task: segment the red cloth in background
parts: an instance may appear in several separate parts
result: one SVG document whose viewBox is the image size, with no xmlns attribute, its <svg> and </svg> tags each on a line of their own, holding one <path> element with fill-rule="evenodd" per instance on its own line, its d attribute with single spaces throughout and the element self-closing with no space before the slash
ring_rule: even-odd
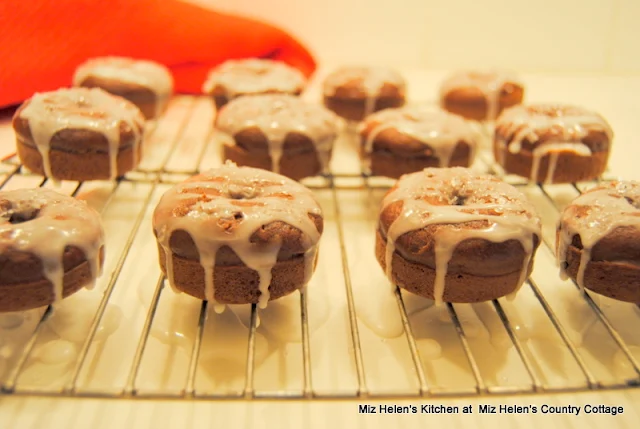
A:
<svg viewBox="0 0 640 429">
<path fill-rule="evenodd" d="M 170 67 L 174 74 L 176 91 L 198 93 L 210 68 L 230 58 L 260 57 L 280 60 L 298 68 L 308 76 L 315 70 L 315 62 L 307 49 L 285 32 L 273 26 L 254 20 L 221 13 L 176 0 L 0 0 L 0 107 L 18 103 L 31 96 L 34 92 L 51 90 L 70 85 L 75 68 L 90 57 L 113 55 L 154 60 Z"/>
</svg>

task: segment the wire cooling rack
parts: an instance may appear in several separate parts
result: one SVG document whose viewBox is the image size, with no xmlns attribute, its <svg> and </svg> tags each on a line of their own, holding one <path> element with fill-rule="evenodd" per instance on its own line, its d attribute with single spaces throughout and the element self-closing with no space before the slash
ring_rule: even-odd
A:
<svg viewBox="0 0 640 429">
<path fill-rule="evenodd" d="M 157 268 L 145 271 L 137 261 L 151 261 L 156 265 L 155 254 L 140 255 L 153 248 L 138 242 L 153 242 L 148 218 L 161 192 L 190 175 L 219 163 L 209 100 L 193 97 L 175 97 L 166 115 L 147 130 L 145 157 L 138 170 L 112 183 L 63 183 L 56 189 L 74 196 L 83 196 L 103 214 L 108 238 L 118 236 L 116 250 L 106 249 L 111 258 L 84 318 L 72 316 L 68 324 L 81 326 L 71 340 L 60 333 L 59 308 L 38 309 L 25 314 L 6 314 L 0 322 L 0 380 L 2 394 L 130 398 L 235 399 L 335 398 L 405 398 L 574 391 L 639 387 L 640 379 L 638 326 L 640 314 L 636 305 L 616 302 L 579 289 L 573 282 L 560 280 L 553 262 L 555 223 L 562 208 L 592 183 L 535 187 L 509 175 L 503 178 L 523 190 L 540 211 L 543 219 L 543 245 L 539 248 L 534 272 L 514 301 L 501 299 L 481 304 L 448 304 L 435 308 L 397 289 L 371 304 L 369 293 L 385 281 L 370 248 L 360 249 L 360 227 L 365 223 L 375 224 L 379 202 L 391 181 L 360 175 L 352 144 L 346 136 L 340 143 L 332 167 L 332 174 L 306 182 L 324 204 L 327 242 L 321 253 L 330 254 L 332 260 L 319 264 L 315 284 L 293 295 L 296 337 L 263 349 L 268 334 L 259 324 L 260 315 L 254 304 L 244 314 L 243 338 L 230 336 L 221 328 L 211 328 L 212 320 L 221 317 L 210 311 L 207 303 L 183 296 L 179 299 L 194 311 L 180 313 L 169 322 L 191 327 L 174 333 L 164 360 L 153 330 L 164 321 L 163 303 L 176 299 Z M 52 185 L 48 180 L 24 172 L 13 154 L 0 163 L 0 189 Z M 135 292 L 136 278 L 145 286 L 143 305 L 128 320 L 132 325 L 119 324 L 111 339 L 105 339 L 105 321 L 111 318 L 116 301 L 129 305 Z M 383 306 L 401 328 L 397 335 L 378 335 L 364 319 L 369 306 Z M 325 287 L 342 296 L 330 302 L 333 324 L 312 322 L 314 293 Z M 282 362 L 266 372 L 277 372 L 282 379 L 268 386 L 259 380 L 270 354 L 277 354 Z M 487 150 L 481 152 L 476 168 L 504 177 Z M 233 382 L 218 382 L 226 368 L 221 362 L 231 361 L 236 371 Z M 215 360 L 205 357 L 217 337 Z M 180 356 L 176 357 L 176 343 L 180 343 Z M 215 379 L 209 384 L 201 382 L 206 377 Z M 298 364 L 289 363 L 294 354 Z"/>
</svg>

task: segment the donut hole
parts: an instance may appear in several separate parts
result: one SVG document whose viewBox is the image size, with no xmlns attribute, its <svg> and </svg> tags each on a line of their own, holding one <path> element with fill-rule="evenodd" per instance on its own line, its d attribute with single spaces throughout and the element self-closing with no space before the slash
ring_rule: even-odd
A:
<svg viewBox="0 0 640 429">
<path fill-rule="evenodd" d="M 640 209 L 640 200 L 634 200 L 633 198 L 626 196 L 625 195 L 625 200 L 631 205 L 637 209 Z"/>
<path fill-rule="evenodd" d="M 453 195 L 452 201 L 452 205 L 460 206 L 464 206 L 468 198 L 468 196 L 462 195 L 456 194 L 458 195 Z"/>
<path fill-rule="evenodd" d="M 30 208 L 32 209 L 14 210 L 10 212 L 8 220 L 10 224 L 19 224 L 24 223 L 30 221 L 34 219 L 38 216 L 40 210 L 36 208 Z"/>
<path fill-rule="evenodd" d="M 235 200 L 239 200 L 252 199 L 258 197 L 258 189 L 254 186 L 250 186 L 235 184 L 229 184 L 227 191 L 228 197 Z"/>
</svg>

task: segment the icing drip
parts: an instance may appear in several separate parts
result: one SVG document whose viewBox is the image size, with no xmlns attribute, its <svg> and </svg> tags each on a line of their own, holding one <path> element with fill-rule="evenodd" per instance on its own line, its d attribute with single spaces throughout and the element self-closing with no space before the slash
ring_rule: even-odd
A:
<svg viewBox="0 0 640 429">
<path fill-rule="evenodd" d="M 614 134 L 609 125 L 603 117 L 598 114 L 579 107 L 559 105 L 548 105 L 540 104 L 527 106 L 519 105 L 505 110 L 497 120 L 496 127 L 497 161 L 504 166 L 507 151 L 513 154 L 521 153 L 524 141 L 534 146 L 532 150 L 532 164 L 530 180 L 535 181 L 538 175 L 540 161 L 545 156 L 550 156 L 545 182 L 552 184 L 558 157 L 560 152 L 571 152 L 579 156 L 592 156 L 592 149 L 581 141 L 592 131 L 604 132 L 610 142 Z M 544 135 L 552 133 L 551 140 L 544 140 Z"/>
<path fill-rule="evenodd" d="M 277 261 L 282 242 L 275 242 L 262 245 L 252 241 L 252 236 L 264 226 L 277 221 L 285 223 L 301 231 L 301 243 L 305 265 L 305 285 L 311 277 L 320 234 L 309 214 L 321 215 L 321 210 L 310 191 L 299 183 L 274 173 L 247 167 L 238 167 L 228 161 L 224 166 L 194 177 L 170 190 L 163 196 L 156 209 L 153 223 L 158 241 L 165 252 L 168 282 L 173 285 L 172 253 L 169 241 L 174 231 L 183 230 L 191 236 L 200 255 L 200 261 L 205 273 L 205 297 L 218 311 L 223 309 L 215 300 L 215 269 L 217 251 L 227 245 L 246 266 L 258 273 L 260 294 L 258 305 L 261 309 L 267 306 L 270 296 L 271 271 Z"/>
<path fill-rule="evenodd" d="M 476 145 L 481 135 L 462 117 L 437 109 L 426 107 L 405 107 L 382 110 L 369 116 L 359 129 L 365 140 L 364 151 L 368 162 L 370 157 L 376 137 L 385 130 L 393 129 L 418 141 L 431 149 L 434 157 L 438 158 L 440 167 L 448 167 L 453 153 L 459 142 L 464 142 L 469 145 L 471 151 L 470 160 L 474 159 Z"/>
<path fill-rule="evenodd" d="M 476 238 L 498 243 L 510 240 L 519 240 L 525 254 L 521 269 L 518 288 L 525 281 L 534 248 L 534 236 L 540 236 L 540 223 L 534 209 L 517 189 L 491 176 L 475 175 L 468 169 L 457 167 L 445 169 L 428 168 L 420 172 L 402 176 L 396 186 L 383 200 L 383 212 L 391 203 L 402 202 L 402 210 L 396 220 L 390 225 L 386 235 L 387 243 L 385 260 L 387 277 L 393 282 L 392 271 L 392 258 L 395 251 L 395 243 L 403 234 L 435 225 L 451 225 L 434 231 L 435 272 L 434 299 L 437 304 L 442 303 L 445 287 L 445 282 L 449 262 L 457 246 L 465 240 Z M 474 221 L 484 221 L 487 226 L 477 229 L 465 228 L 463 224 Z"/>
<path fill-rule="evenodd" d="M 547 173 L 544 182 L 546 184 L 552 184 L 558 158 L 561 151 L 562 152 L 572 152 L 580 156 L 590 156 L 592 153 L 589 147 L 581 143 L 553 142 L 547 142 L 535 148 L 532 153 L 533 157 L 532 162 L 531 172 L 529 180 L 533 182 L 537 181 L 540 162 L 544 156 L 549 155 L 549 163 L 547 169 Z"/>
<path fill-rule="evenodd" d="M 500 96 L 506 84 L 510 84 L 522 87 L 523 85 L 517 77 L 512 73 L 501 71 L 473 71 L 471 72 L 458 72 L 450 76 L 441 84 L 440 93 L 441 100 L 444 100 L 447 95 L 455 90 L 463 88 L 472 88 L 481 92 L 485 99 L 487 104 L 487 113 L 486 120 L 493 120 L 497 117 L 500 107 Z"/>
<path fill-rule="evenodd" d="M 282 62 L 264 59 L 247 59 L 243 60 L 230 60 L 212 70 L 203 86 L 203 92 L 211 94 L 216 87 L 223 87 L 228 98 L 234 98 L 240 95 L 249 94 L 272 93 L 286 93 L 293 94 L 301 91 L 305 84 L 306 80 L 303 74 L 298 70 Z"/>
<path fill-rule="evenodd" d="M 566 271 L 567 259 L 567 253 L 575 235 L 579 236 L 582 244 L 581 256 L 576 281 L 580 287 L 584 289 L 584 275 L 591 258 L 591 252 L 597 243 L 618 227 L 633 227 L 640 230 L 640 182 L 620 182 L 614 181 L 586 192 L 574 200 L 562 213 L 558 227 L 557 258 L 561 274 L 564 279 L 569 278 Z"/>
<path fill-rule="evenodd" d="M 99 215 L 83 202 L 44 188 L 0 192 L 0 255 L 12 249 L 33 254 L 42 261 L 43 275 L 51 283 L 55 303 L 62 299 L 64 273 L 63 256 L 65 249 L 69 247 L 77 247 L 83 252 L 90 268 L 92 282 L 101 272 L 100 251 L 104 242 L 104 235 Z"/>
<path fill-rule="evenodd" d="M 338 133 L 337 118 L 333 113 L 321 106 L 307 103 L 297 97 L 281 94 L 245 96 L 229 102 L 220 112 L 216 121 L 216 127 L 223 133 L 233 136 L 242 131 L 256 126 L 266 138 L 272 163 L 272 171 L 278 173 L 280 169 L 280 159 L 282 158 L 285 140 L 289 133 L 298 133 L 307 137 L 313 142 L 322 170 L 327 171 L 331 150 Z M 226 141 L 233 141 L 232 137 Z"/>
<path fill-rule="evenodd" d="M 406 84 L 403 78 L 394 70 L 382 67 L 345 67 L 337 70 L 329 75 L 324 82 L 323 92 L 325 96 L 334 96 L 336 92 L 337 88 L 351 83 L 356 82 L 360 91 L 365 95 L 365 101 L 364 118 L 375 111 L 376 102 L 385 84 L 393 85 L 398 88 L 399 92 L 404 93 Z"/>
<path fill-rule="evenodd" d="M 110 176 L 112 180 L 116 178 L 118 170 L 117 158 L 121 145 L 120 137 L 122 123 L 134 133 L 132 151 L 137 154 L 144 124 L 144 120 L 138 108 L 128 101 L 122 98 L 113 96 L 100 89 L 74 88 L 72 89 L 62 89 L 47 93 L 35 94 L 19 112 L 20 117 L 27 120 L 34 144 L 42 157 L 44 172 L 47 177 L 53 177 L 50 160 L 51 143 L 54 136 L 59 132 L 66 129 L 87 130 L 98 132 L 104 136 L 108 144 L 108 154 L 110 161 Z"/>
<path fill-rule="evenodd" d="M 160 113 L 163 109 L 173 91 L 173 78 L 169 70 L 165 67 L 155 62 L 122 57 L 101 57 L 88 60 L 77 68 L 73 78 L 73 82 L 74 86 L 82 86 L 83 82 L 89 78 L 94 77 L 104 79 L 110 79 L 144 87 L 152 91 L 155 95 L 157 104 L 156 109 L 156 114 Z"/>
</svg>

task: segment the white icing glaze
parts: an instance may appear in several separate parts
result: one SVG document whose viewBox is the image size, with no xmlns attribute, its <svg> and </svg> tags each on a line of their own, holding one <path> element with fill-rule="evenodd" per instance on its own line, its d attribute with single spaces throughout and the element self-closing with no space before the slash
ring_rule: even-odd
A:
<svg viewBox="0 0 640 429">
<path fill-rule="evenodd" d="M 174 231 L 183 230 L 191 236 L 200 255 L 200 262 L 205 272 L 205 298 L 220 309 L 215 299 L 215 288 L 214 269 L 216 265 L 216 254 L 221 247 L 227 246 L 233 250 L 245 265 L 258 273 L 260 295 L 258 305 L 261 309 L 267 306 L 270 296 L 271 270 L 276 263 L 280 248 L 280 242 L 259 246 L 251 242 L 252 235 L 263 226 L 276 221 L 281 221 L 302 231 L 301 245 L 305 250 L 305 285 L 310 278 L 315 260 L 320 234 L 309 214 L 321 215 L 321 210 L 310 191 L 299 183 L 271 172 L 247 167 L 238 167 L 228 161 L 224 166 L 204 173 L 178 185 L 164 194 L 155 211 L 153 224 L 158 240 L 166 255 L 167 277 L 170 283 L 174 282 L 172 267 L 172 253 L 169 242 Z M 195 198 L 195 202 L 185 207 L 186 213 L 176 213 L 176 208 Z"/>
<path fill-rule="evenodd" d="M 581 141 L 592 131 L 604 132 L 611 143 L 613 132 L 604 118 L 597 113 L 578 107 L 567 105 L 536 104 L 527 106 L 521 105 L 512 107 L 504 111 L 496 121 L 497 162 L 504 166 L 507 151 L 513 154 L 521 153 L 523 140 L 535 145 L 532 151 L 532 164 L 530 180 L 535 181 L 538 175 L 540 161 L 545 156 L 550 156 L 545 183 L 552 183 L 559 152 L 571 152 L 579 156 L 591 156 L 592 150 Z M 540 141 L 541 135 L 549 132 L 553 130 L 553 138 L 545 141 Z"/>
<path fill-rule="evenodd" d="M 334 96 L 337 88 L 352 82 L 358 84 L 358 89 L 364 93 L 365 97 L 365 117 L 374 112 L 376 102 L 384 85 L 389 84 L 397 87 L 400 92 L 404 93 L 406 86 L 405 81 L 401 75 L 395 71 L 391 69 L 383 67 L 343 67 L 328 75 L 324 82 L 323 89 L 324 96 Z"/>
<path fill-rule="evenodd" d="M 562 213 L 559 224 L 559 231 L 556 252 L 562 278 L 567 278 L 566 267 L 566 256 L 574 236 L 579 235 L 582 245 L 581 257 L 576 281 L 580 287 L 584 287 L 584 273 L 591 259 L 592 248 L 601 240 L 618 227 L 633 227 L 640 230 L 640 182 L 624 181 L 608 183 L 586 192 L 574 200 Z"/>
<path fill-rule="evenodd" d="M 52 285 L 55 303 L 62 298 L 64 273 L 63 256 L 65 248 L 72 246 L 81 250 L 89 264 L 92 279 L 96 278 L 101 271 L 100 250 L 104 242 L 104 234 L 99 215 L 82 201 L 42 188 L 0 192 L 0 255 L 12 249 L 33 254 L 42 261 L 43 275 Z M 19 223 L 11 223 L 11 220 L 32 219 Z"/>
<path fill-rule="evenodd" d="M 438 158 L 440 167 L 448 167 L 453 153 L 459 142 L 466 142 L 471 149 L 470 164 L 473 160 L 477 143 L 481 137 L 475 128 L 462 117 L 441 110 L 426 106 L 407 107 L 387 109 L 374 113 L 367 118 L 360 128 L 360 132 L 364 139 L 364 151 L 367 158 L 371 154 L 376 137 L 382 132 L 389 129 L 394 129 L 401 133 L 413 138 L 431 149 L 434 157 Z"/>
<path fill-rule="evenodd" d="M 283 94 L 270 94 L 266 95 L 243 96 L 232 101 L 222 108 L 216 120 L 216 126 L 219 131 L 231 136 L 249 128 L 256 127 L 263 133 L 267 140 L 269 152 L 272 162 L 272 171 L 278 173 L 280 169 L 280 160 L 283 153 L 284 143 L 288 134 L 294 132 L 307 136 L 314 145 L 322 168 L 326 173 L 333 144 L 338 134 L 337 118 L 333 113 L 321 106 L 307 103 L 297 97 Z M 233 142 L 233 137 L 225 141 Z"/>
<path fill-rule="evenodd" d="M 282 93 L 295 94 L 303 89 L 306 79 L 299 70 L 282 62 L 265 59 L 254 59 L 229 60 L 212 70 L 203 86 L 203 92 L 209 94 L 217 87 L 222 87 L 226 92 L 227 97 L 234 98 L 240 95 L 267 93 Z"/>
<path fill-rule="evenodd" d="M 431 168 L 401 177 L 396 186 L 384 199 L 382 209 L 398 201 L 402 202 L 402 211 L 387 231 L 386 264 L 387 277 L 394 283 L 391 269 L 396 240 L 405 233 L 425 228 L 431 225 L 449 225 L 462 224 L 473 221 L 486 221 L 487 227 L 478 229 L 449 227 L 440 229 L 434 233 L 435 270 L 434 298 L 437 304 L 443 302 L 446 276 L 449 262 L 457 246 L 465 240 L 477 238 L 493 242 L 505 242 L 509 240 L 518 240 L 521 244 L 525 254 L 520 273 L 518 288 L 526 279 L 529 265 L 534 249 L 534 236 L 540 236 L 540 222 L 533 207 L 517 189 L 489 175 L 476 175 L 466 168 L 457 167 L 443 169 Z M 462 199 L 463 205 L 455 205 Z M 438 204 L 429 203 L 435 200 Z"/>
<path fill-rule="evenodd" d="M 471 307 L 479 320 L 486 329 L 490 337 L 491 344 L 498 349 L 504 350 L 509 348 L 513 345 L 507 332 L 500 318 L 492 306 L 489 302 L 480 302 L 471 304 Z M 467 330 L 465 326 L 465 331 Z"/>
<path fill-rule="evenodd" d="M 50 341 L 44 344 L 35 350 L 34 356 L 43 363 L 49 365 L 65 364 L 71 362 L 77 354 L 77 346 L 72 342 L 61 339 L 55 339 L 57 340 Z"/>
<path fill-rule="evenodd" d="M 100 301 L 102 295 L 100 291 L 74 294 L 57 305 L 56 310 L 49 318 L 46 325 L 61 338 L 76 343 L 82 343 L 87 336 Z M 95 334 L 94 341 L 103 341 L 115 332 L 122 323 L 123 319 L 123 313 L 121 308 L 114 303 L 110 303 L 107 307 L 101 319 Z M 145 301 L 144 305 L 148 305 L 149 301 Z"/>
<path fill-rule="evenodd" d="M 286 343 L 302 341 L 302 333 L 300 309 L 300 296 L 296 292 L 271 302 L 267 308 L 259 309 L 257 315 L 260 322 L 260 331 L 271 341 Z M 308 299 L 307 323 L 310 336 L 325 324 L 330 317 L 331 302 L 323 288 L 313 289 L 313 293 Z M 228 305 L 229 309 L 246 328 L 251 328 L 251 305 Z"/>
<path fill-rule="evenodd" d="M 73 86 L 81 86 L 85 80 L 91 77 L 120 81 L 129 84 L 138 85 L 152 91 L 156 97 L 156 118 L 163 111 L 166 104 L 173 91 L 173 78 L 169 69 L 158 63 L 145 60 L 140 60 L 123 57 L 100 57 L 91 59 L 80 65 L 76 70 L 73 79 Z"/>
<path fill-rule="evenodd" d="M 438 359 L 442 356 L 442 347 L 440 343 L 436 340 L 432 338 L 421 338 L 416 341 L 416 344 L 420 354 L 420 356 L 423 360 L 432 361 Z"/>
<path fill-rule="evenodd" d="M 484 95 L 487 105 L 487 113 L 486 120 L 494 120 L 499 112 L 500 102 L 500 96 L 504 86 L 509 83 L 522 87 L 523 85 L 517 76 L 513 73 L 505 71 L 489 70 L 491 71 L 463 71 L 457 72 L 448 77 L 441 85 L 440 92 L 441 103 L 443 103 L 446 96 L 453 91 L 461 88 L 468 89 L 474 88 Z"/>
<path fill-rule="evenodd" d="M 107 148 L 110 161 L 110 175 L 112 180 L 117 177 L 117 158 L 121 145 L 120 136 L 121 124 L 125 124 L 134 134 L 132 151 L 137 154 L 144 125 L 144 118 L 137 107 L 125 99 L 113 96 L 100 89 L 75 88 L 67 89 L 63 88 L 56 91 L 36 94 L 28 101 L 26 106 L 19 113 L 20 117 L 27 120 L 34 144 L 42 156 L 44 172 L 47 177 L 54 177 L 51 170 L 50 155 L 52 139 L 59 131 L 67 129 L 88 130 L 98 132 L 104 136 L 108 144 Z"/>
</svg>

